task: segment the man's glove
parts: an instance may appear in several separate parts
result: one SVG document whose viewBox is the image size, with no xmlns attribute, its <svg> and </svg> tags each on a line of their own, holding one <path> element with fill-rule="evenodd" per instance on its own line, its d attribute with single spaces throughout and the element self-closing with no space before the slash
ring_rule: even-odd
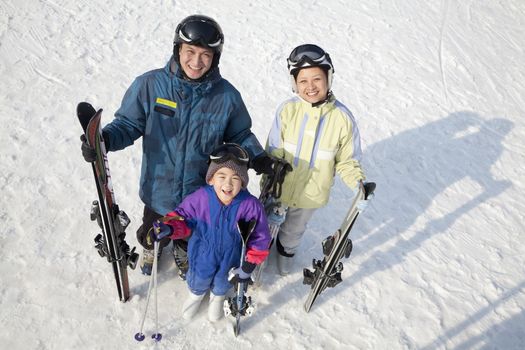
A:
<svg viewBox="0 0 525 350">
<path fill-rule="evenodd" d="M 253 159 L 251 163 L 251 167 L 255 170 L 257 174 L 265 174 L 271 176 L 275 175 L 274 174 L 274 159 L 273 159 L 265 153 L 264 153 Z"/>
<path fill-rule="evenodd" d="M 87 140 L 84 134 L 83 133 L 80 137 L 81 143 L 82 141 L 81 149 L 83 158 L 88 162 L 95 162 L 96 160 L 96 150 L 88 144 Z"/>
<path fill-rule="evenodd" d="M 84 134 L 83 133 L 80 137 L 81 143 L 82 141 L 81 149 L 83 157 L 87 162 L 95 162 L 96 160 L 96 151 L 93 147 L 89 145 L 86 138 Z M 102 137 L 105 145 L 106 151 L 108 150 L 109 146 L 108 136 L 103 130 L 102 135 Z"/>
</svg>

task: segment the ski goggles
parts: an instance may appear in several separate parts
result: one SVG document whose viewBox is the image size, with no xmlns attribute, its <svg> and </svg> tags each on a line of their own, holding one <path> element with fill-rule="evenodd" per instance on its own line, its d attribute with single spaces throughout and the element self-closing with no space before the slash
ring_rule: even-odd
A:
<svg viewBox="0 0 525 350">
<path fill-rule="evenodd" d="M 211 24 L 207 22 L 203 21 L 191 21 L 186 23 L 179 29 L 178 33 L 180 38 L 185 42 L 191 44 L 203 46 L 213 48 L 217 48 L 222 44 L 223 40 L 223 35 Z"/>
<path fill-rule="evenodd" d="M 229 160 L 232 160 L 237 163 L 241 165 L 247 165 L 249 161 L 249 156 L 247 152 L 240 146 L 236 144 L 232 143 L 226 143 L 219 146 L 212 151 L 209 157 L 209 161 L 217 163 L 223 163 Z"/>
<path fill-rule="evenodd" d="M 332 66 L 329 54 L 327 53 L 321 48 L 316 45 L 310 44 L 305 44 L 297 47 L 292 51 L 287 61 L 290 72 L 295 69 L 300 68 L 306 66 L 313 66 L 326 65 L 332 67 Z"/>
</svg>

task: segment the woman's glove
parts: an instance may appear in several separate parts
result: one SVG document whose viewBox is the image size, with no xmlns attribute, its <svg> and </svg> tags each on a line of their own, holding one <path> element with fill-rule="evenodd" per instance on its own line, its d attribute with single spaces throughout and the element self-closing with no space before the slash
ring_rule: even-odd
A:
<svg viewBox="0 0 525 350">
<path fill-rule="evenodd" d="M 367 199 L 363 199 L 358 201 L 357 204 L 357 208 L 359 212 L 360 213 L 364 212 L 368 206 L 371 200 L 373 199 L 374 195 L 373 193 L 372 193 L 368 195 Z M 356 197 L 358 193 L 359 187 L 365 184 L 364 181 L 361 185 L 361 180 L 353 191 L 354 195 L 354 199 Z"/>
</svg>

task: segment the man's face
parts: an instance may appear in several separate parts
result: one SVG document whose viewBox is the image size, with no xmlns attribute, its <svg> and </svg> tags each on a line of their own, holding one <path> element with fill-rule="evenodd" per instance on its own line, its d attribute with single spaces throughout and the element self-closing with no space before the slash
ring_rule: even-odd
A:
<svg viewBox="0 0 525 350">
<path fill-rule="evenodd" d="M 179 49 L 179 55 L 180 65 L 182 69 L 188 78 L 193 79 L 199 79 L 207 73 L 211 67 L 213 60 L 214 53 L 211 49 L 193 45 L 182 43 Z"/>
</svg>

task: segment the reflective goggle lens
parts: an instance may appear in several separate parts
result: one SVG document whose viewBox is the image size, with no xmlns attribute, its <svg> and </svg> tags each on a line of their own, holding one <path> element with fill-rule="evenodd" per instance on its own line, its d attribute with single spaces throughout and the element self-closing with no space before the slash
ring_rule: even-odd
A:
<svg viewBox="0 0 525 350">
<path fill-rule="evenodd" d="M 319 63 L 323 62 L 326 58 L 326 54 L 324 50 L 317 46 L 312 44 L 306 44 L 297 47 L 293 50 L 288 59 L 288 64 L 291 66 L 295 66 L 299 65 L 303 63 L 307 60 L 311 61 L 313 63 Z"/>
<path fill-rule="evenodd" d="M 247 164 L 249 160 L 249 156 L 246 151 L 237 144 L 228 143 L 217 147 L 210 155 L 210 161 L 218 163 L 222 163 L 227 161 L 231 159 L 241 164 Z"/>
<path fill-rule="evenodd" d="M 209 23 L 202 21 L 193 21 L 187 23 L 179 29 L 179 35 L 182 40 L 189 44 L 199 44 L 210 47 L 214 48 L 220 45 L 222 38 L 221 34 L 217 31 L 215 27 Z"/>
</svg>

